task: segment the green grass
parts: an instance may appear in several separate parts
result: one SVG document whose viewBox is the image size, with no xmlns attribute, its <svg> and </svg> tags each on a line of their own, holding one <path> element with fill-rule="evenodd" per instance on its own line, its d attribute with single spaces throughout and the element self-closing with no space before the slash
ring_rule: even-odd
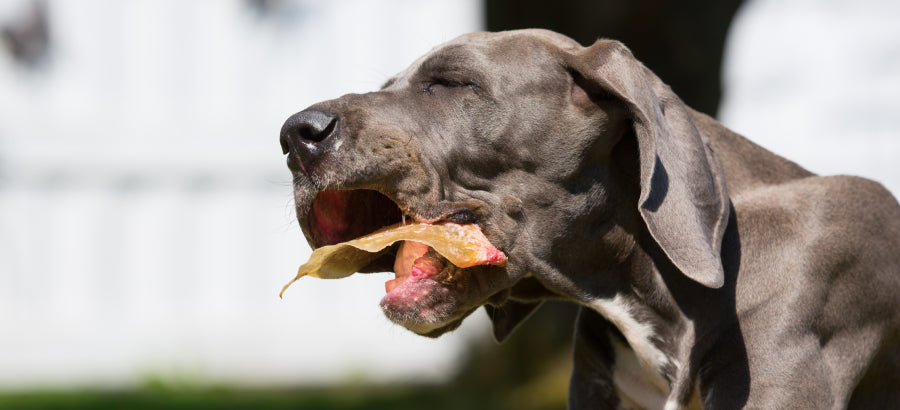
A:
<svg viewBox="0 0 900 410">
<path fill-rule="evenodd" d="M 0 393 L 0 409 L 99 409 L 103 410 L 178 409 L 202 410 L 207 409 L 281 409 L 368 410 L 461 409 L 504 409 L 504 406 L 489 399 L 468 394 L 460 394 L 441 386 L 386 388 L 360 387 L 275 390 L 250 390 L 215 388 L 176 390 L 154 389 L 150 388 L 133 391 L 45 391 L 21 393 Z"/>
<path fill-rule="evenodd" d="M 365 383 L 374 379 L 363 377 L 339 385 L 317 388 L 267 389 L 250 389 L 212 385 L 200 375 L 184 374 L 149 375 L 134 390 L 42 390 L 26 392 L 0 392 L 0 410 L 60 409 L 139 410 L 147 409 L 234 410 L 254 409 L 383 410 L 565 410 L 568 381 L 571 370 L 571 334 L 575 308 L 571 305 L 548 302 L 509 340 L 499 346 L 492 343 L 475 344 L 469 349 L 458 373 L 444 385 L 420 385 L 396 384 L 375 386 Z"/>
</svg>

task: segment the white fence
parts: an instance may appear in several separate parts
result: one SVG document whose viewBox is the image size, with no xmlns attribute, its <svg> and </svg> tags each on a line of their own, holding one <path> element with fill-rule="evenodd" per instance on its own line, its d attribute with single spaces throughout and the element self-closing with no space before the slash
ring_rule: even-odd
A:
<svg viewBox="0 0 900 410">
<path fill-rule="evenodd" d="M 479 2 L 450 0 L 369 2 L 365 0 L 269 2 L 270 9 L 257 9 L 242 1 L 85 0 L 48 2 L 52 50 L 47 64 L 32 70 L 0 56 L 0 232 L 0 389 L 79 386 L 129 386 L 148 378 L 162 378 L 171 382 L 263 384 L 319 383 L 364 378 L 376 381 L 439 380 L 448 376 L 465 341 L 473 335 L 486 336 L 486 322 L 476 320 L 464 330 L 438 341 L 417 337 L 385 320 L 377 307 L 387 275 L 362 275 L 343 281 L 301 281 L 281 301 L 276 294 L 310 252 L 294 219 L 289 175 L 277 140 L 281 124 L 289 115 L 314 102 L 348 92 L 372 90 L 432 46 L 480 26 Z"/>
</svg>

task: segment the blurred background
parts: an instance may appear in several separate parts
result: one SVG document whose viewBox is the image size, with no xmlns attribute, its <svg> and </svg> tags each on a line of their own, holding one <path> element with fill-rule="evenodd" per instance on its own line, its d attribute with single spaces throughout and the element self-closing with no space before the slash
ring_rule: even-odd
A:
<svg viewBox="0 0 900 410">
<path fill-rule="evenodd" d="M 621 40 L 687 102 L 766 147 L 818 173 L 862 175 L 879 181 L 900 194 L 900 4 L 892 0 L 699 0 L 679 2 L 656 0 L 382 0 L 80 0 L 4 0 L 0 5 L 0 408 L 89 408 L 564 409 L 574 308 L 549 302 L 504 345 L 494 345 L 485 313 L 476 311 L 458 331 L 435 340 L 418 337 L 386 321 L 377 306 L 388 274 L 358 275 L 343 281 L 302 280 L 279 300 L 277 294 L 310 252 L 294 219 L 290 180 L 277 139 L 283 119 L 312 103 L 350 92 L 369 92 L 431 48 L 467 31 L 541 27 L 565 33 L 587 45 L 602 36 Z"/>
</svg>

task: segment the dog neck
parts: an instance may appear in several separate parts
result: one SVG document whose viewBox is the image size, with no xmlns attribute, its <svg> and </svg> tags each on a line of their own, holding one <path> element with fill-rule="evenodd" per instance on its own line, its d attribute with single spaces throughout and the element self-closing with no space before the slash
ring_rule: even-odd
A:
<svg viewBox="0 0 900 410">
<path fill-rule="evenodd" d="M 646 408 L 675 408 L 687 404 L 695 390 L 696 367 L 691 366 L 691 359 L 709 347 L 715 335 L 708 334 L 709 324 L 717 321 L 715 310 L 707 307 L 717 305 L 720 292 L 695 283 L 680 273 L 665 256 L 647 232 L 635 239 L 630 254 L 622 262 L 598 274 L 608 278 L 615 277 L 621 281 L 604 280 L 595 282 L 596 288 L 581 288 L 579 303 L 597 313 L 609 323 L 598 325 L 599 320 L 579 320 L 579 331 L 594 334 L 603 333 L 611 340 L 604 348 L 613 359 L 611 376 L 622 399 Z M 697 343 L 697 335 L 707 339 Z M 615 330 L 609 328 L 611 323 Z"/>
</svg>

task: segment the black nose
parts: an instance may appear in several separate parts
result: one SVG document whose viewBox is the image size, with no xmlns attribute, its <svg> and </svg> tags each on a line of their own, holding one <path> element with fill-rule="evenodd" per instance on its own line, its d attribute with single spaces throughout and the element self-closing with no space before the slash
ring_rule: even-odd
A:
<svg viewBox="0 0 900 410">
<path fill-rule="evenodd" d="M 284 155 L 294 150 L 303 157 L 318 155 L 318 144 L 330 137 L 334 133 L 338 123 L 339 117 L 334 114 L 313 109 L 308 109 L 297 113 L 288 118 L 281 129 L 280 141 Z"/>
</svg>

